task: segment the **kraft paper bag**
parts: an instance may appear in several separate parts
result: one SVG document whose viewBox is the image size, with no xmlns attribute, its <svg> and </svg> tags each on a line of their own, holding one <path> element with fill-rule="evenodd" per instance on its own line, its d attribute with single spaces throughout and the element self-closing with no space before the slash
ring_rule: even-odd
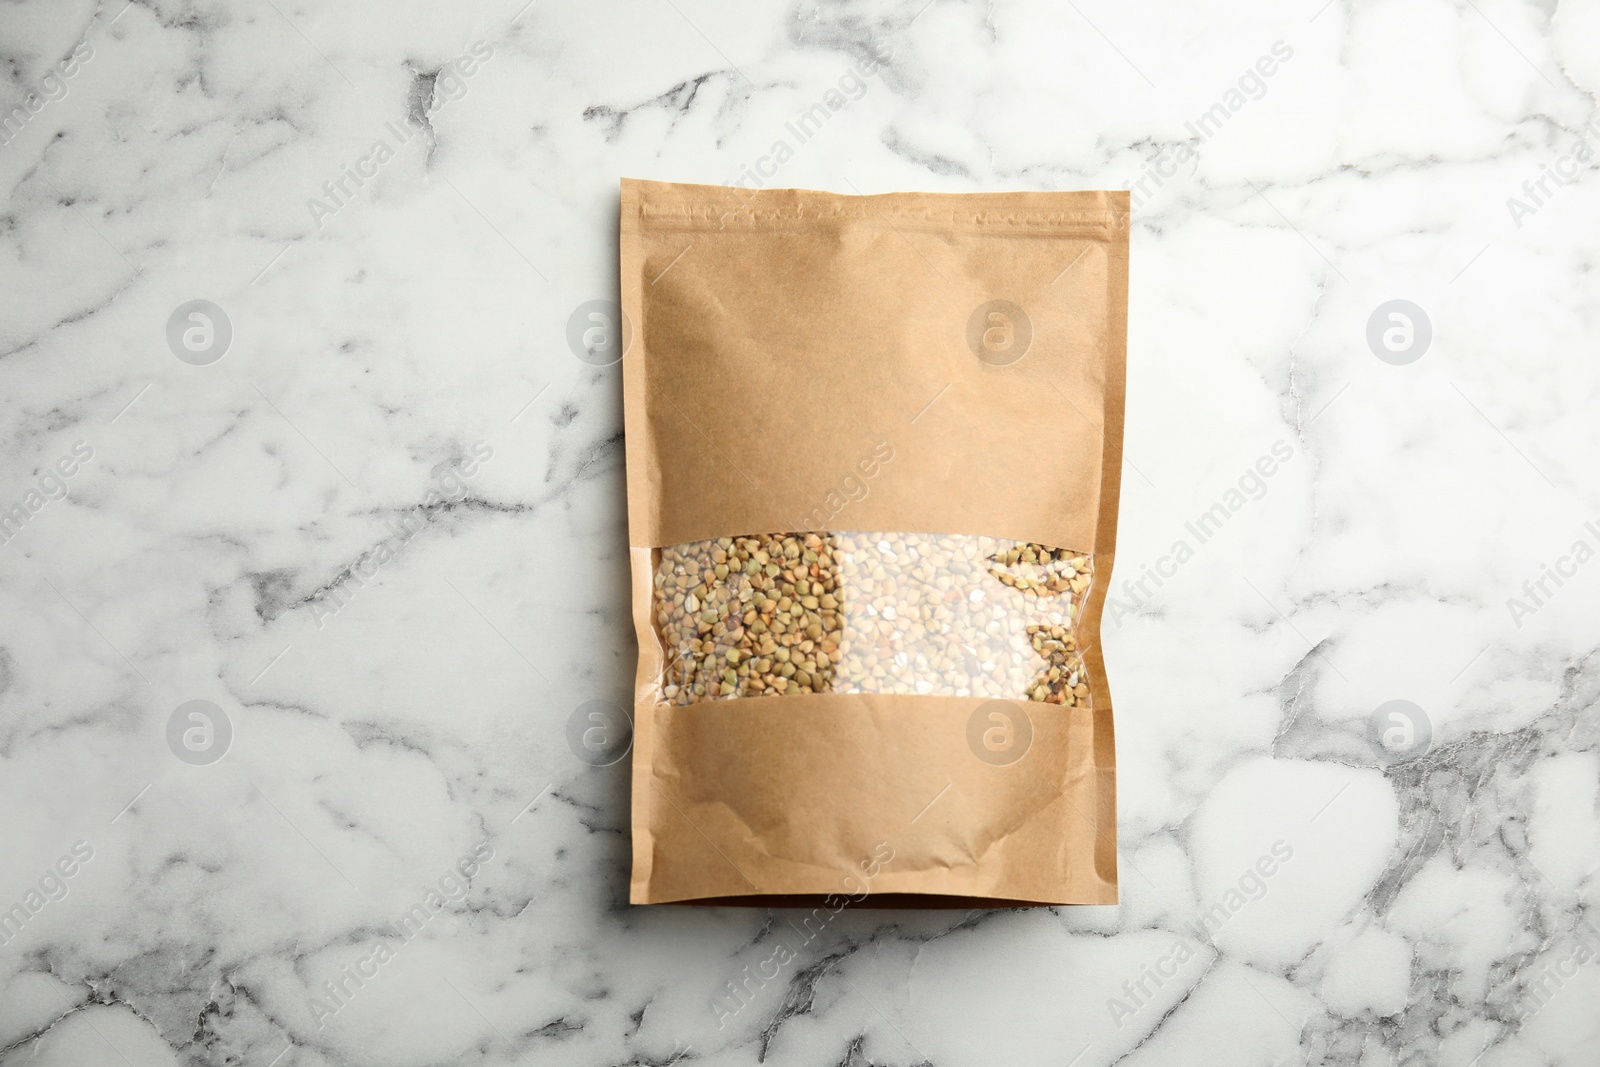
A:
<svg viewBox="0 0 1600 1067">
<path fill-rule="evenodd" d="M 1098 635 L 1114 557 L 1123 429 L 1129 212 L 1127 192 L 841 195 L 623 180 L 620 225 L 628 507 L 638 664 L 634 709 L 631 902 L 847 906 L 1001 906 L 1117 902 L 1113 712 Z"/>
</svg>

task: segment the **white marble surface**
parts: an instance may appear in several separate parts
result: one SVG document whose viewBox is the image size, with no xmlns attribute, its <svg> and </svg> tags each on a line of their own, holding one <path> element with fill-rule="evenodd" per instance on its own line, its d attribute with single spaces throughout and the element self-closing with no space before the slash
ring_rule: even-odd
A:
<svg viewBox="0 0 1600 1067">
<path fill-rule="evenodd" d="M 397 3 L 15 0 L 0 6 L 0 108 L 24 107 L 0 146 L 0 512 L 15 512 L 0 548 L 0 850 L 0 1065 L 844 1064 L 1584 1065 L 1598 1063 L 1600 788 L 1597 434 L 1600 182 L 1585 146 L 1599 143 L 1600 1 L 1397 0 L 1248 4 L 867 2 Z M 1119 907 L 970 913 L 846 911 L 741 1006 L 728 987 L 790 935 L 784 912 L 626 907 L 626 762 L 597 771 L 568 751 L 566 720 L 584 700 L 627 698 L 631 673 L 618 372 L 576 360 L 563 333 L 579 303 L 614 296 L 617 178 L 732 182 L 749 170 L 764 183 L 859 191 L 1145 186 L 1135 210 L 1128 430 L 1118 582 L 1157 568 L 1169 576 L 1122 592 L 1105 644 L 1117 696 L 1123 901 Z M 1393 366 L 1368 349 L 1368 317 L 1393 298 L 1425 309 L 1433 339 L 1417 361 Z M 167 320 L 195 298 L 220 306 L 233 330 L 223 358 L 199 367 L 174 357 Z M 1416 759 L 1382 762 L 1366 738 L 1369 716 L 1390 699 L 1422 708 L 1432 745 Z M 786 121 L 833 90 L 850 102 L 774 170 Z M 1276 441 L 1292 454 L 1250 500 L 1227 492 Z M 1229 519 L 1180 566 L 1162 558 L 1219 501 Z M 196 699 L 220 708 L 212 735 L 175 709 Z M 851 68 L 876 49 L 891 58 L 859 83 Z"/>
</svg>

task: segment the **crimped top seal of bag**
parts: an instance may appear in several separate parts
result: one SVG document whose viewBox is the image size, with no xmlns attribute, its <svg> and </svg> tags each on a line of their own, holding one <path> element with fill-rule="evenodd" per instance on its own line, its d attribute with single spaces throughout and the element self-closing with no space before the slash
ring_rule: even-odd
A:
<svg viewBox="0 0 1600 1067">
<path fill-rule="evenodd" d="M 699 229 L 709 224 L 721 228 L 767 228 L 776 224 L 854 219 L 915 228 L 983 228 L 995 232 L 1125 234 L 1129 225 L 1127 193 L 1114 191 L 981 193 L 973 194 L 892 193 L 869 196 L 850 196 L 800 189 L 751 190 L 733 186 L 715 186 L 629 181 L 635 193 L 636 217 L 652 227 Z"/>
</svg>

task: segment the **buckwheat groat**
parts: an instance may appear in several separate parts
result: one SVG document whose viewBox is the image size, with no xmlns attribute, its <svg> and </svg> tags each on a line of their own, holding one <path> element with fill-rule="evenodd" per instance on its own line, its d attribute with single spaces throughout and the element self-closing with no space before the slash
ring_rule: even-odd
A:
<svg viewBox="0 0 1600 1067">
<path fill-rule="evenodd" d="M 660 698 L 679 705 L 732 697 L 827 692 L 979 696 L 1087 707 L 1089 699 L 1076 637 L 1076 620 L 1093 575 L 1090 556 L 1059 548 L 985 537 L 918 534 L 833 532 L 771 534 L 700 541 L 663 548 L 655 572 L 655 617 L 667 664 L 660 682 Z"/>
</svg>

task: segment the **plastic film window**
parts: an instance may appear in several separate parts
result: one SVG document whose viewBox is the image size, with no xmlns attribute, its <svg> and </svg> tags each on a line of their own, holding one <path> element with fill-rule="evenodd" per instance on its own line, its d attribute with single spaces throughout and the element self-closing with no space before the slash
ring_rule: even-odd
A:
<svg viewBox="0 0 1600 1067">
<path fill-rule="evenodd" d="M 869 532 L 790 532 L 711 539 L 670 546 L 655 552 L 653 610 L 664 666 L 659 682 L 659 700 L 678 705 L 742 697 L 820 693 L 865 693 L 993 697 L 1087 708 L 1091 699 L 1078 643 L 1077 624 L 1094 576 L 1092 556 L 1069 549 L 981 536 Z"/>
</svg>

